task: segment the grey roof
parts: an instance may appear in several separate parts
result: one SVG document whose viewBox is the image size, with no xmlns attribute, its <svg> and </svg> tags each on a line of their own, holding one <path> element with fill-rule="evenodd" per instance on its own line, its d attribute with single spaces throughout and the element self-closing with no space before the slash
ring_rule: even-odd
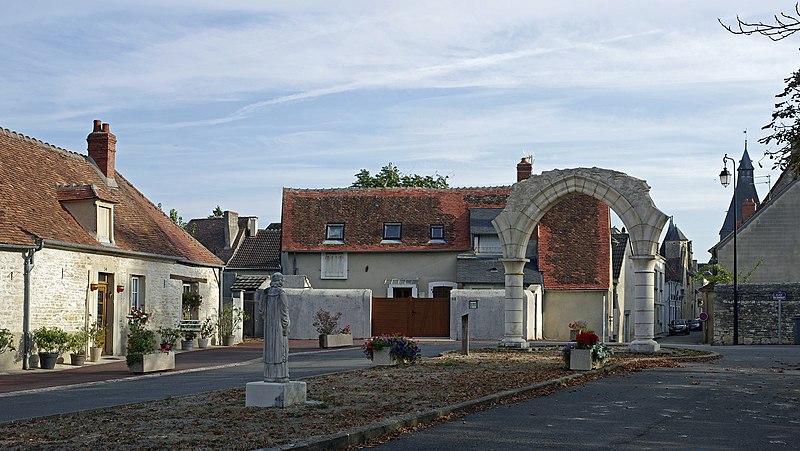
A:
<svg viewBox="0 0 800 451">
<path fill-rule="evenodd" d="M 671 217 L 667 232 L 665 236 L 664 241 L 688 241 L 688 239 L 673 222 Z"/>
<path fill-rule="evenodd" d="M 739 162 L 737 169 L 736 189 L 735 194 L 732 198 L 722 227 L 719 233 L 721 240 L 733 232 L 735 222 L 742 217 L 742 204 L 746 199 L 750 199 L 754 200 L 756 204 L 760 204 L 754 181 L 752 160 L 750 158 L 746 148 L 745 149 L 742 158 Z M 734 196 L 739 203 L 735 206 Z"/>
<path fill-rule="evenodd" d="M 495 284 L 503 285 L 505 282 L 504 266 L 500 260 L 496 258 L 478 258 L 470 256 L 459 256 L 457 260 L 457 283 L 472 283 Z M 533 263 L 527 263 L 524 270 L 523 284 L 527 286 L 531 284 L 543 284 L 542 274 L 538 271 Z"/>
<path fill-rule="evenodd" d="M 272 276 L 264 274 L 266 275 L 237 275 L 235 281 L 231 287 L 231 291 L 255 291 L 267 280 Z"/>
<path fill-rule="evenodd" d="M 246 269 L 263 269 L 273 271 L 280 271 L 281 228 L 279 224 L 272 224 L 266 229 L 258 230 L 255 236 L 246 237 L 227 264 L 227 268 Z"/>
<path fill-rule="evenodd" d="M 612 264 L 613 280 L 618 280 L 620 276 L 621 270 L 629 240 L 629 234 L 627 233 L 620 232 L 615 228 L 613 227 L 611 237 L 612 259 Z"/>
<path fill-rule="evenodd" d="M 502 208 L 470 208 L 470 234 L 495 234 L 497 233 L 491 222 L 493 220 L 502 212 Z"/>
</svg>

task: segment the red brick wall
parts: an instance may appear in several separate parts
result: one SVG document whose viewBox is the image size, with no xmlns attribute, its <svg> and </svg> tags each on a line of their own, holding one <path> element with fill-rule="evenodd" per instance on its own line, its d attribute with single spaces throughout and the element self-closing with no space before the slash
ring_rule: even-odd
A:
<svg viewBox="0 0 800 451">
<path fill-rule="evenodd" d="M 549 289 L 570 288 L 608 288 L 610 284 L 610 230 L 608 206 L 590 196 L 581 194 L 572 194 L 567 196 L 544 215 L 540 223 L 539 244 L 539 268 L 544 274 L 545 287 Z"/>
</svg>

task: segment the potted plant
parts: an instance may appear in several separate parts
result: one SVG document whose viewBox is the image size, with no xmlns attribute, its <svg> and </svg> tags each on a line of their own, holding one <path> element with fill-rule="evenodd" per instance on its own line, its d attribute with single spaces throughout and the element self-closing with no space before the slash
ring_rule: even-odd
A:
<svg viewBox="0 0 800 451">
<path fill-rule="evenodd" d="M 395 365 L 398 363 L 413 363 L 421 358 L 421 353 L 416 341 L 409 337 L 406 337 L 399 334 L 374 336 L 366 340 L 362 346 L 362 350 L 366 357 L 371 360 L 377 365 Z"/>
<path fill-rule="evenodd" d="M 193 346 L 193 342 L 197 335 L 197 331 L 190 329 L 184 329 L 181 331 L 183 336 L 182 345 L 182 350 L 192 350 Z"/>
<path fill-rule="evenodd" d="M 14 351 L 15 349 L 13 345 L 13 335 L 8 329 L 4 328 L 0 328 L 0 354 L 1 354 L 9 350 Z"/>
<path fill-rule="evenodd" d="M 562 354 L 565 364 L 572 370 L 589 370 L 599 368 L 603 366 L 608 358 L 613 355 L 613 351 L 603 344 L 599 342 L 599 337 L 589 329 L 588 331 L 577 334 L 576 343 L 571 343 L 565 346 L 562 350 Z"/>
<path fill-rule="evenodd" d="M 131 327 L 128 337 L 126 360 L 129 370 L 136 373 L 140 373 L 173 369 L 175 365 L 174 360 L 174 352 L 162 349 L 156 349 L 156 341 L 155 334 L 152 330 L 148 330 L 141 327 Z"/>
<path fill-rule="evenodd" d="M 90 350 L 89 361 L 96 362 L 100 360 L 105 345 L 106 333 L 106 327 L 99 323 L 95 323 L 89 331 L 92 344 Z"/>
<path fill-rule="evenodd" d="M 216 320 L 212 317 L 206 317 L 201 326 L 200 331 L 200 338 L 198 338 L 198 348 L 204 348 L 208 347 L 209 340 L 215 333 L 217 329 Z"/>
<path fill-rule="evenodd" d="M 312 325 L 316 328 L 319 335 L 319 348 L 327 348 L 348 346 L 352 346 L 353 343 L 349 325 L 342 329 L 337 329 L 338 320 L 342 315 L 339 311 L 334 315 L 327 311 L 321 309 L 316 312 Z"/>
<path fill-rule="evenodd" d="M 157 331 L 160 336 L 160 349 L 166 351 L 170 351 L 174 350 L 175 344 L 178 338 L 182 336 L 182 332 L 179 328 L 167 327 L 159 327 Z"/>
<path fill-rule="evenodd" d="M 196 291 L 188 291 L 183 293 L 182 301 L 182 305 L 184 314 L 184 319 L 189 319 L 192 311 L 198 310 L 202 303 L 202 296 Z"/>
<path fill-rule="evenodd" d="M 229 304 L 220 311 L 218 323 L 219 332 L 223 340 L 223 343 L 226 347 L 235 344 L 234 332 L 245 320 L 249 319 L 249 315 L 240 308 L 236 307 L 232 304 Z"/>
<path fill-rule="evenodd" d="M 43 326 L 33 331 L 33 340 L 38 350 L 40 368 L 45 369 L 53 369 L 57 361 L 58 357 L 66 351 L 68 342 L 70 338 L 67 332 L 57 327 L 48 328 Z"/>
<path fill-rule="evenodd" d="M 67 347 L 70 352 L 71 364 L 77 366 L 81 366 L 85 363 L 86 357 L 86 348 L 88 345 L 90 338 L 90 330 L 85 328 L 85 329 L 69 334 L 69 340 L 67 344 Z"/>
<path fill-rule="evenodd" d="M 570 331 L 570 340 L 575 341 L 578 333 L 588 331 L 587 323 L 584 321 L 574 321 L 568 324 Z"/>
</svg>

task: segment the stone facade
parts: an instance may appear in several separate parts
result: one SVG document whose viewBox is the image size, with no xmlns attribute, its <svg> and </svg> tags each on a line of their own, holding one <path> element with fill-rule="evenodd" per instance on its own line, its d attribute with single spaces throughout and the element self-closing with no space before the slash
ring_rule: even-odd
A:
<svg viewBox="0 0 800 451">
<path fill-rule="evenodd" d="M 793 318 L 800 315 L 800 283 L 774 283 L 772 284 L 746 284 L 737 286 L 738 302 L 739 343 L 744 345 L 755 344 L 794 344 L 793 325 Z M 727 284 L 714 286 L 713 325 L 712 344 L 733 344 L 733 285 Z M 772 299 L 775 292 L 784 292 L 787 299 L 779 301 Z M 779 322 L 781 339 L 779 341 Z M 780 305 L 780 322 L 779 319 L 779 303 Z"/>
<path fill-rule="evenodd" d="M 45 248 L 35 254 L 31 282 L 30 331 L 43 326 L 57 326 L 71 333 L 83 328 L 86 323 L 96 321 L 98 300 L 95 292 L 89 289 L 89 285 L 98 281 L 99 272 L 112 275 L 109 292 L 111 296 L 108 326 L 111 330 L 110 345 L 114 355 L 124 355 L 128 330 L 127 314 L 130 309 L 130 277 L 134 275 L 144 277 L 141 289 L 146 311 L 153 313 L 148 327 L 155 329 L 160 325 L 173 326 L 181 319 L 183 280 L 205 280 L 197 285 L 203 301 L 198 313 L 201 319 L 216 313 L 219 298 L 218 275 L 215 268 L 186 265 L 163 259 L 146 259 L 126 256 L 104 255 L 60 249 Z M 21 366 L 20 341 L 23 321 L 24 261 L 21 252 L 0 252 L 0 306 L 0 328 L 8 328 L 14 335 L 16 352 L 0 354 L 0 369 Z M 117 293 L 115 285 L 123 285 L 123 293 Z M 87 321 L 87 314 L 92 315 Z"/>
</svg>

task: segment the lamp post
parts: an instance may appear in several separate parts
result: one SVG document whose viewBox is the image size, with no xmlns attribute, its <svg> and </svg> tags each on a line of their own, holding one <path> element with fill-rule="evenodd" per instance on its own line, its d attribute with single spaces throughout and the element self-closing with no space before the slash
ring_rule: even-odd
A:
<svg viewBox="0 0 800 451">
<path fill-rule="evenodd" d="M 738 216 L 738 202 L 736 188 L 736 177 L 731 174 L 727 169 L 727 165 L 726 160 L 731 161 L 734 172 L 736 171 L 735 160 L 729 157 L 725 154 L 723 161 L 724 167 L 719 176 L 721 184 L 726 188 L 731 182 L 731 178 L 733 181 L 733 189 L 734 193 L 733 202 L 733 211 L 734 215 L 733 228 L 733 315 L 733 344 L 738 346 L 738 294 L 737 290 L 738 286 L 737 253 L 737 232 L 738 226 L 737 222 Z"/>
</svg>

